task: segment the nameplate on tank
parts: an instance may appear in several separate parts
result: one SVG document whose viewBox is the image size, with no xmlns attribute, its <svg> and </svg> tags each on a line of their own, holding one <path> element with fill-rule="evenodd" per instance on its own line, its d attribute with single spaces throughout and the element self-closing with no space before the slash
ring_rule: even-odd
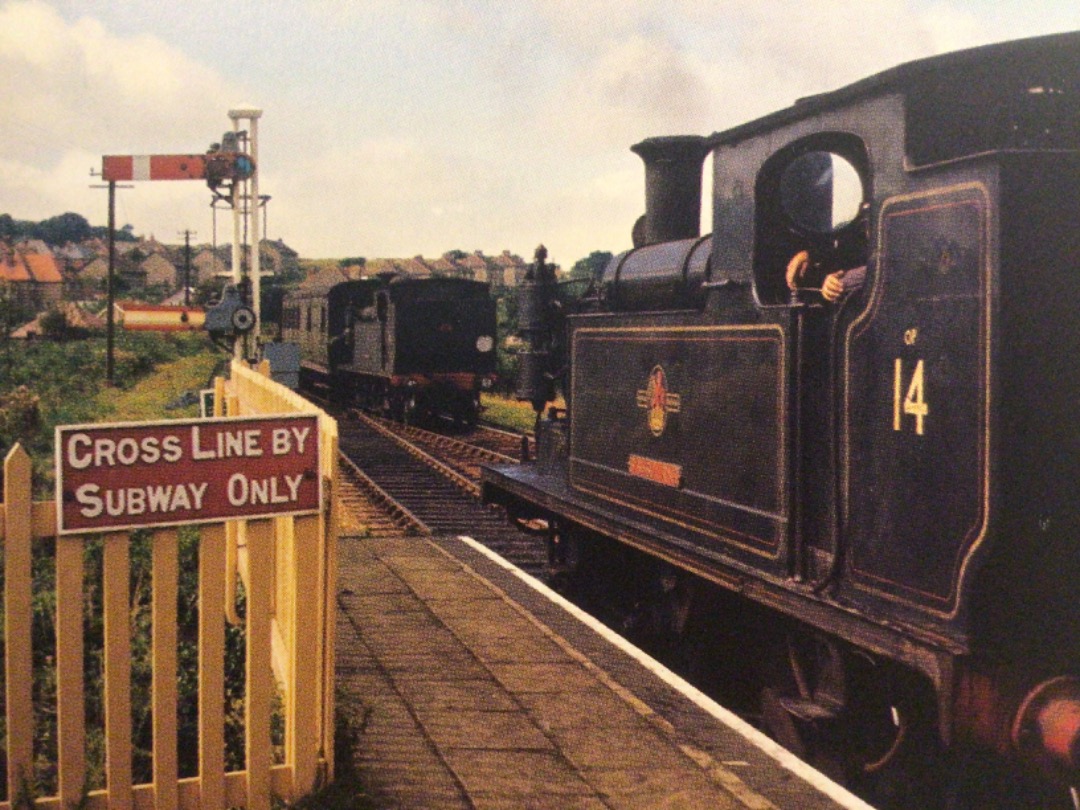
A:
<svg viewBox="0 0 1080 810">
<path fill-rule="evenodd" d="M 682 466 L 637 455 L 630 454 L 628 464 L 628 470 L 630 474 L 662 485 L 678 488 L 682 485 Z"/>
</svg>

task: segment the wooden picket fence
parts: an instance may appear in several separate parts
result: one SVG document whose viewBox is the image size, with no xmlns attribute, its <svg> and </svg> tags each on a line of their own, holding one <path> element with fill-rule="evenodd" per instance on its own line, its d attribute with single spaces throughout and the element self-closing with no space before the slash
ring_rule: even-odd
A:
<svg viewBox="0 0 1080 810">
<path fill-rule="evenodd" d="M 132 761 L 131 536 L 127 531 L 103 534 L 102 592 L 104 620 L 104 788 L 87 790 L 86 685 L 84 681 L 84 557 L 87 537 L 57 534 L 55 503 L 32 501 L 30 457 L 17 445 L 5 459 L 0 523 L 3 565 L 6 798 L 0 810 L 29 806 L 46 809 L 89 808 L 269 808 L 274 795 L 294 800 L 333 775 L 333 655 L 336 514 L 337 422 L 268 377 L 268 369 L 253 370 L 234 360 L 229 380 L 217 380 L 215 409 L 231 416 L 319 413 L 324 501 L 321 514 L 200 525 L 198 553 L 198 776 L 178 777 L 178 581 L 197 572 L 179 571 L 177 526 L 151 531 L 152 622 L 151 645 L 152 781 L 133 785 Z M 32 565 L 35 543 L 55 543 L 55 655 L 57 761 L 56 796 L 34 796 L 34 735 L 32 621 Z M 225 623 L 240 621 L 236 608 L 236 579 L 245 586 L 244 770 L 225 772 Z M 271 738 L 272 705 L 278 696 L 284 721 L 284 761 L 274 765 Z"/>
</svg>

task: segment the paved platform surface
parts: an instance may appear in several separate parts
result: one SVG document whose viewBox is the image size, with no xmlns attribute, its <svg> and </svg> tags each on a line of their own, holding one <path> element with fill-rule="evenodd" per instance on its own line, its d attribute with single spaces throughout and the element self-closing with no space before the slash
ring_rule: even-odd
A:
<svg viewBox="0 0 1080 810">
<path fill-rule="evenodd" d="M 336 662 L 339 706 L 356 720 L 366 719 L 356 755 L 372 793 L 383 808 L 510 810 L 552 810 L 744 808 L 787 810 L 861 806 L 823 793 L 716 720 L 564 610 L 458 538 L 345 539 L 341 539 Z"/>
</svg>

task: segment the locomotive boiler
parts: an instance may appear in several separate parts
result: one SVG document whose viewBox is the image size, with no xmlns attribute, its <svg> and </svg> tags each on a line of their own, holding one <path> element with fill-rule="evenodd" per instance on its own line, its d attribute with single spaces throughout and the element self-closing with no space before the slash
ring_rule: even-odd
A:
<svg viewBox="0 0 1080 810">
<path fill-rule="evenodd" d="M 523 376 L 518 393 L 542 411 L 559 388 L 567 405 L 537 417 L 538 457 L 528 464 L 484 469 L 484 498 L 505 505 L 514 518 L 547 521 L 551 540 L 586 577 L 650 579 L 673 637 L 696 635 L 698 661 L 730 673 L 747 713 L 794 751 L 889 806 L 1072 807 L 1080 777 L 1080 440 L 1075 418 L 1080 381 L 1080 33 L 1003 43 L 912 62 L 714 135 L 651 138 L 633 147 L 645 162 L 646 214 L 633 228 L 634 248 L 612 259 L 589 297 L 568 301 L 542 264 L 522 288 Z M 712 155 L 714 233 L 699 236 L 702 165 Z"/>
<path fill-rule="evenodd" d="M 322 388 L 335 399 L 409 421 L 445 416 L 463 423 L 475 423 L 479 415 L 481 390 L 490 387 L 495 375 L 496 306 L 487 283 L 455 278 L 416 278 L 393 276 L 339 282 L 328 287 L 303 287 L 287 295 L 282 309 L 282 337 L 299 343 L 301 351 L 301 388 Z"/>
</svg>

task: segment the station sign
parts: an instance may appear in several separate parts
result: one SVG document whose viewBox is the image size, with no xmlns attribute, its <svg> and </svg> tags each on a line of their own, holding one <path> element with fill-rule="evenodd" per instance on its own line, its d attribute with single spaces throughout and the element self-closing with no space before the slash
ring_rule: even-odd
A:
<svg viewBox="0 0 1080 810">
<path fill-rule="evenodd" d="M 225 418 L 63 426 L 56 428 L 56 496 L 59 533 L 82 533 L 319 512 L 321 501 L 318 416 L 307 414 L 251 418 Z"/>
</svg>

